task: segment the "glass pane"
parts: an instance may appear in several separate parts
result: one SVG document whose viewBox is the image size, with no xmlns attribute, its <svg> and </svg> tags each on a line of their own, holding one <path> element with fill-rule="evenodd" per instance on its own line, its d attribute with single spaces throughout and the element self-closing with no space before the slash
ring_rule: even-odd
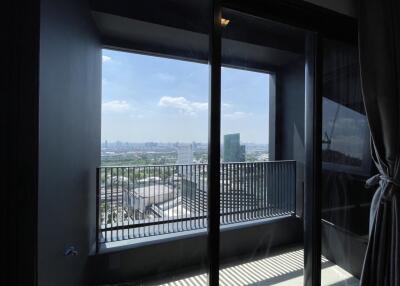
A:
<svg viewBox="0 0 400 286">
<path fill-rule="evenodd" d="M 161 285 L 167 283 L 182 283 L 186 279 L 196 279 L 196 285 L 206 285 L 207 257 L 206 253 L 207 225 L 208 102 L 209 96 L 208 31 L 210 22 L 208 1 L 193 2 L 175 1 L 154 1 L 150 3 L 137 4 L 135 11 L 126 11 L 125 18 L 111 15 L 95 14 L 105 24 L 122 25 L 120 34 L 110 33 L 119 38 L 103 49 L 102 62 L 102 72 L 101 165 L 99 169 L 99 208 L 100 246 L 103 251 L 115 251 L 122 247 L 130 249 L 128 254 L 107 260 L 111 268 L 125 269 L 117 275 L 122 282 L 144 285 Z"/>
<path fill-rule="evenodd" d="M 358 285 L 358 279 L 360 275 L 368 237 L 369 209 L 373 191 L 364 188 L 365 180 L 372 175 L 372 162 L 370 154 L 369 135 L 369 130 L 362 100 L 360 86 L 357 48 L 353 45 L 326 39 L 323 42 L 324 57 L 323 64 L 323 91 L 322 152 L 322 267 L 322 285 Z"/>
<path fill-rule="evenodd" d="M 221 94 L 222 98 L 221 131 L 221 254 L 220 285 L 301 285 L 303 268 L 302 221 L 302 198 L 304 181 L 305 137 L 305 90 L 304 86 L 305 74 L 305 60 L 304 56 L 305 32 L 285 25 L 224 9 L 222 15 L 222 69 Z"/>
</svg>

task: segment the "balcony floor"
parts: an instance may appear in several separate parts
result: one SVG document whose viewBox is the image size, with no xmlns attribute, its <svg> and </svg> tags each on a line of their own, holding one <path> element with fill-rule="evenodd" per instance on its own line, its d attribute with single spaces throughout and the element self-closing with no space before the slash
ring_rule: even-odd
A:
<svg viewBox="0 0 400 286">
<path fill-rule="evenodd" d="M 220 272 L 220 285 L 225 286 L 242 286 L 246 285 L 259 286 L 273 285 L 280 286 L 296 286 L 303 285 L 303 250 L 297 247 L 278 252 L 268 257 L 260 257 L 250 260 L 243 260 L 240 262 L 224 264 Z M 359 280 L 343 269 L 322 256 L 322 286 L 354 286 L 359 285 Z M 173 277 L 159 281 L 143 281 L 125 285 L 159 286 L 163 285 L 176 286 L 195 286 L 206 285 L 206 273 L 198 273 Z"/>
</svg>

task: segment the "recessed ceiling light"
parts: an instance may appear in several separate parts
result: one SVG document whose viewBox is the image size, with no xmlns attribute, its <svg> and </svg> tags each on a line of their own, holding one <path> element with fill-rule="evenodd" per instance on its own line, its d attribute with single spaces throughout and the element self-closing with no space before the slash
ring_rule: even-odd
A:
<svg viewBox="0 0 400 286">
<path fill-rule="evenodd" d="M 230 20 L 229 19 L 221 18 L 221 26 L 224 27 L 225 27 L 229 24 Z"/>
</svg>

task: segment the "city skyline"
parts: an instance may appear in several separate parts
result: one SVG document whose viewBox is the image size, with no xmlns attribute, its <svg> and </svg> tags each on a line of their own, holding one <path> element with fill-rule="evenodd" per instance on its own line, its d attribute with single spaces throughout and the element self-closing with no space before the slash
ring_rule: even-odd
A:
<svg viewBox="0 0 400 286">
<path fill-rule="evenodd" d="M 197 142 L 208 143 L 208 113 L 209 65 L 190 62 L 109 50 L 103 50 L 102 99 L 102 142 L 107 141 L 112 142 L 116 141 L 138 143 L 152 142 L 167 143 L 180 142 L 184 143 Z M 243 142 L 262 144 L 268 144 L 268 74 L 228 68 L 222 68 L 222 133 L 242 133 Z"/>
</svg>

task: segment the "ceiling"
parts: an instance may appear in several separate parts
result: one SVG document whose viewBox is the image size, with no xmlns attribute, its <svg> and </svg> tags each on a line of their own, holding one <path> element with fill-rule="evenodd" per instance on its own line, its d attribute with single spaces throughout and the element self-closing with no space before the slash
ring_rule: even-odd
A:
<svg viewBox="0 0 400 286">
<path fill-rule="evenodd" d="M 130 50 L 138 52 L 202 62 L 208 62 L 208 47 L 209 39 L 207 34 L 210 22 L 208 1 L 188 0 L 159 0 L 135 1 L 122 0 L 118 1 L 97 0 L 92 2 L 92 12 L 105 46 L 120 49 Z M 304 41 L 305 35 L 303 31 L 281 24 L 225 9 L 222 16 L 230 21 L 229 25 L 222 29 L 222 60 L 223 64 L 244 68 L 273 71 L 284 65 L 302 58 L 304 51 Z"/>
</svg>

